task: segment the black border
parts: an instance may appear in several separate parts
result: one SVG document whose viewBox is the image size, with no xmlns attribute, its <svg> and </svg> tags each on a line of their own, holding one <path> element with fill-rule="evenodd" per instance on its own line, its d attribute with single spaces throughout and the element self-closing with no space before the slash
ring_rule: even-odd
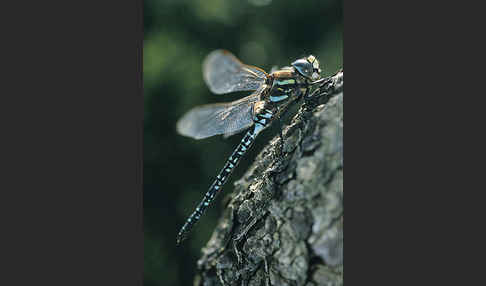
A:
<svg viewBox="0 0 486 286">
<path fill-rule="evenodd" d="M 1 196 L 0 200 L 2 235 L 1 251 L 4 268 L 0 277 L 0 285 L 143 285 L 143 252 L 142 161 L 143 107 L 142 57 L 143 37 L 143 0 L 131 1 L 23 2 L 15 7 L 2 7 L 7 31 L 2 38 L 2 66 L 6 72 L 2 85 L 2 164 L 3 174 L 0 183 Z"/>
<path fill-rule="evenodd" d="M 345 145 L 346 161 L 345 189 L 347 205 L 345 233 L 346 281 L 353 284 L 388 285 L 475 285 L 476 264 L 465 257 L 479 252 L 483 243 L 473 243 L 484 236 L 469 233 L 483 226 L 482 216 L 473 215 L 483 200 L 471 197 L 478 189 L 471 186 L 471 175 L 476 169 L 468 161 L 481 152 L 472 152 L 475 141 L 466 135 L 473 125 L 484 121 L 471 118 L 476 106 L 482 110 L 484 105 L 461 99 L 465 96 L 481 94 L 482 87 L 470 93 L 473 75 L 481 75 L 465 65 L 483 67 L 478 61 L 483 53 L 478 43 L 471 44 L 485 27 L 476 22 L 483 10 L 462 2 L 458 5 L 428 1 L 347 1 L 345 5 L 346 23 L 346 89 L 345 108 L 346 112 Z M 481 55 L 473 54 L 478 47 Z M 473 133 L 483 129 L 478 126 Z"/>
</svg>

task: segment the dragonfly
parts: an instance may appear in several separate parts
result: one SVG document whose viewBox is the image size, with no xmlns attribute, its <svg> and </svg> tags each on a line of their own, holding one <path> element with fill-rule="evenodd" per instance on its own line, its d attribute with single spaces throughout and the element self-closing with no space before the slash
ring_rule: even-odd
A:
<svg viewBox="0 0 486 286">
<path fill-rule="evenodd" d="M 275 120 L 279 120 L 290 104 L 298 100 L 310 90 L 311 86 L 321 81 L 319 62 L 315 56 L 311 55 L 295 60 L 291 65 L 276 70 L 268 74 L 263 69 L 243 63 L 227 50 L 216 50 L 207 55 L 202 65 L 204 80 L 212 93 L 219 94 L 225 94 L 240 91 L 253 91 L 250 95 L 233 102 L 210 104 L 194 107 L 179 119 L 176 126 L 179 134 L 196 139 L 202 139 L 217 135 L 229 136 L 243 131 L 248 130 L 211 185 L 202 200 L 185 222 L 177 236 L 177 245 L 182 242 L 216 197 L 244 155 L 252 146 L 257 136 Z M 282 139 L 282 132 L 280 128 L 280 135 Z"/>
</svg>

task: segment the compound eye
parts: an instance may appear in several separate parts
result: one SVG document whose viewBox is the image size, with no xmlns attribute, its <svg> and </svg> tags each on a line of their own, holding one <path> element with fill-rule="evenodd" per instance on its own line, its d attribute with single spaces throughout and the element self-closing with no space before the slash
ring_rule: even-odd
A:
<svg viewBox="0 0 486 286">
<path fill-rule="evenodd" d="M 311 64 L 307 62 L 306 64 L 305 62 L 304 68 L 304 72 L 305 76 L 310 77 L 312 76 L 312 74 L 314 71 L 312 64 Z"/>
<path fill-rule="evenodd" d="M 298 72 L 302 75 L 309 78 L 311 77 L 313 72 L 313 68 L 312 64 L 308 62 L 305 58 L 297 60 L 296 61 L 292 63 L 292 66 L 297 69 Z"/>
</svg>

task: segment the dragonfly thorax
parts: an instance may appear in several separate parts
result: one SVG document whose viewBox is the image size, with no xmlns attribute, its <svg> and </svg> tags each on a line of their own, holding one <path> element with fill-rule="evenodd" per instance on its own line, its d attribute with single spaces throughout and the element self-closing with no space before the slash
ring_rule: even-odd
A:
<svg viewBox="0 0 486 286">
<path fill-rule="evenodd" d="M 287 101 L 297 99 L 306 88 L 308 87 L 309 81 L 308 79 L 299 73 L 295 67 L 285 67 L 280 70 L 274 72 L 269 76 L 272 80 L 270 86 L 271 87 L 266 98 L 270 103 L 277 106 L 282 104 Z"/>
</svg>

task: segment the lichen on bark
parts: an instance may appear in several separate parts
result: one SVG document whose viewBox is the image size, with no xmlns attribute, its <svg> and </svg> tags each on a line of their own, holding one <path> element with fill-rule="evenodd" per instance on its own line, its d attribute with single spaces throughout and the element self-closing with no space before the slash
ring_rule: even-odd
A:
<svg viewBox="0 0 486 286">
<path fill-rule="evenodd" d="M 211 238 L 202 251 L 203 255 L 198 262 L 198 272 L 193 285 L 343 285 L 343 71 L 339 71 L 326 84 L 319 87 L 319 97 L 303 104 L 288 126 L 283 129 L 284 144 L 283 148 L 278 135 L 260 152 L 253 164 L 241 179 L 235 182 L 235 190 Z"/>
</svg>

